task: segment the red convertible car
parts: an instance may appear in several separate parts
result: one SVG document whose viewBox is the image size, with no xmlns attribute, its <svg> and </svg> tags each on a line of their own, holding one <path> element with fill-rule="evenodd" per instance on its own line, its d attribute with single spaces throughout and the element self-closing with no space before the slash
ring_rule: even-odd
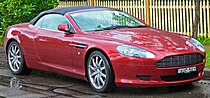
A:
<svg viewBox="0 0 210 98">
<path fill-rule="evenodd" d="M 17 75 L 30 73 L 31 69 L 35 69 L 57 73 L 80 79 L 89 81 L 91 87 L 98 92 L 108 92 L 112 90 L 117 86 L 124 87 L 152 87 L 178 85 L 194 82 L 199 80 L 204 76 L 205 56 L 205 50 L 202 44 L 192 38 L 180 34 L 172 33 L 150 27 L 142 21 L 126 13 L 116 9 L 104 7 L 90 6 L 78 6 L 80 7 L 59 8 L 47 10 L 42 12 L 36 17 L 28 23 L 18 24 L 8 27 L 5 37 L 5 48 L 10 69 L 13 74 Z"/>
</svg>

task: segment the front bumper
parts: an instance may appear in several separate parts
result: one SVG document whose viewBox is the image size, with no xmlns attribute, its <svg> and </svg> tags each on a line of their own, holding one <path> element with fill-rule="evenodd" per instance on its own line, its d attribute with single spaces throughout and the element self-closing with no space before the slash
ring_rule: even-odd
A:
<svg viewBox="0 0 210 98">
<path fill-rule="evenodd" d="M 153 87 L 166 86 L 179 85 L 193 82 L 202 79 L 204 75 L 204 71 L 203 70 L 205 65 L 205 61 L 204 59 L 202 63 L 186 66 L 173 67 L 161 68 L 156 68 L 154 64 L 156 61 L 149 60 L 147 61 L 140 59 L 132 59 L 128 57 L 129 58 L 123 58 L 123 60 L 113 60 L 111 61 L 115 76 L 115 82 L 117 86 L 124 87 L 143 87 L 141 88 L 148 87 Z M 192 67 L 192 66 L 196 66 L 196 72 L 185 74 L 178 74 L 177 72 L 179 68 L 183 68 Z M 148 80 L 143 80 L 138 77 L 141 76 L 149 78 Z M 147 62 L 150 61 L 149 63 L 144 63 Z M 182 77 L 184 78 L 179 78 Z"/>
</svg>

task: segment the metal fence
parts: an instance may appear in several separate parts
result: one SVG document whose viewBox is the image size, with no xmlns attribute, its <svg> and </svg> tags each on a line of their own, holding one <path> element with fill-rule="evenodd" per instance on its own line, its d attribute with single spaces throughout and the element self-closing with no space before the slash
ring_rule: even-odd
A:
<svg viewBox="0 0 210 98">
<path fill-rule="evenodd" d="M 62 1 L 60 2 L 58 7 L 61 8 L 61 7 L 78 6 L 86 5 L 97 6 L 103 6 L 115 8 L 122 10 L 129 13 L 134 16 L 143 20 L 147 22 L 150 26 L 164 30 L 172 32 L 175 32 L 191 36 L 193 31 L 193 23 L 195 16 L 195 0 L 71 0 L 66 2 Z M 200 3 L 200 14 L 199 31 L 198 29 L 199 36 L 210 37 L 210 0 L 201 0 Z"/>
</svg>

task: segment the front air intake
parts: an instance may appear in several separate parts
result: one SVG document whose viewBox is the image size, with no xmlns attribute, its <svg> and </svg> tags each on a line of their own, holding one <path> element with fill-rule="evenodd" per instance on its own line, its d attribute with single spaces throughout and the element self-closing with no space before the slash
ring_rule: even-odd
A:
<svg viewBox="0 0 210 98">
<path fill-rule="evenodd" d="M 185 66 L 196 64 L 203 62 L 204 58 L 204 56 L 200 54 L 184 54 L 182 55 L 170 56 L 163 59 L 155 63 L 155 66 L 158 68 L 170 67 Z"/>
</svg>

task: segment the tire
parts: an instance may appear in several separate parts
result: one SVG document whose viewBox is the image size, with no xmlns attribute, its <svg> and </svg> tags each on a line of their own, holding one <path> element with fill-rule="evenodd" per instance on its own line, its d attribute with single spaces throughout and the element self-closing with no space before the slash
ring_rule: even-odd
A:
<svg viewBox="0 0 210 98">
<path fill-rule="evenodd" d="M 90 85 L 93 89 L 95 91 L 101 93 L 109 92 L 115 89 L 116 87 L 114 81 L 114 76 L 113 71 L 110 64 L 107 59 L 104 55 L 104 54 L 98 51 L 95 51 L 91 53 L 88 59 L 87 64 L 86 70 L 87 72 L 87 77 Z"/>
<path fill-rule="evenodd" d="M 11 71 L 14 75 L 22 75 L 29 74 L 31 71 L 31 69 L 27 68 L 24 57 L 23 52 L 20 46 L 16 41 L 12 41 L 9 45 L 7 49 L 7 58 L 9 67 Z"/>
</svg>

